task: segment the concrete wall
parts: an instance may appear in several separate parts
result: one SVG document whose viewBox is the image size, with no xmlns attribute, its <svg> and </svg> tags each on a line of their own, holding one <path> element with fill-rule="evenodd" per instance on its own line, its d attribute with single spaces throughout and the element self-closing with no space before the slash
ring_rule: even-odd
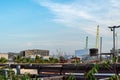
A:
<svg viewBox="0 0 120 80">
<path fill-rule="evenodd" d="M 20 72 L 22 74 L 28 73 L 33 74 L 37 74 L 37 69 L 21 69 Z M 17 73 L 16 68 L 11 69 L 14 70 L 15 73 Z"/>
</svg>

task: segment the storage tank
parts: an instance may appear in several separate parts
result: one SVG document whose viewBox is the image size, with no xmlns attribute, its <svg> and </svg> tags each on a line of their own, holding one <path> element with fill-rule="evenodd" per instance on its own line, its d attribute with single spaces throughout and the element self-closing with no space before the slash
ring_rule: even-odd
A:
<svg viewBox="0 0 120 80">
<path fill-rule="evenodd" d="M 92 48 L 89 50 L 90 56 L 97 56 L 98 54 L 98 48 Z"/>
</svg>

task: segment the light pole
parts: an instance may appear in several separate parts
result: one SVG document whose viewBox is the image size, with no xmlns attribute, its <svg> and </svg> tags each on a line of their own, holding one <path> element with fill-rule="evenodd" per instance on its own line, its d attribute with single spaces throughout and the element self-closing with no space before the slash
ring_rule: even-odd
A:
<svg viewBox="0 0 120 80">
<path fill-rule="evenodd" d="M 117 58 L 118 56 L 115 50 L 116 49 L 115 46 L 115 29 L 120 27 L 120 24 L 119 26 L 107 27 L 111 29 L 112 32 L 113 30 L 113 58 L 116 58 L 116 62 L 115 60 L 114 65 L 115 75 L 116 75 L 115 79 L 118 80 L 118 77 L 117 77 L 119 74 L 117 66 Z"/>
<path fill-rule="evenodd" d="M 115 45 L 115 29 L 120 27 L 120 24 L 119 26 L 107 27 L 111 29 L 112 32 L 113 30 L 113 57 L 116 56 L 118 55 L 116 54 L 115 53 L 115 48 L 116 50 Z"/>
<path fill-rule="evenodd" d="M 102 37 L 100 37 L 100 61 L 102 61 L 101 52 L 102 54 Z"/>
</svg>

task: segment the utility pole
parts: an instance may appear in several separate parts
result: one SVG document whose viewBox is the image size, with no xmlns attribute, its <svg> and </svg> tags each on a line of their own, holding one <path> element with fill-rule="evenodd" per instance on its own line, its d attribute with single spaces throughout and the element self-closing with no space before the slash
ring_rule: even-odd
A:
<svg viewBox="0 0 120 80">
<path fill-rule="evenodd" d="M 115 37 L 116 37 L 115 33 L 115 29 L 120 27 L 120 24 L 119 26 L 107 27 L 111 29 L 112 32 L 113 30 L 113 58 L 117 57 L 115 58 L 119 57 L 118 56 L 115 50 L 116 50 L 115 45 Z M 117 64 L 117 58 L 116 60 L 113 65 L 114 65 L 113 68 L 114 66 L 115 75 L 116 75 L 115 79 L 118 80 L 118 77 L 117 77 L 119 74 Z"/>
<path fill-rule="evenodd" d="M 116 48 L 115 45 L 116 41 L 115 43 L 115 29 L 120 27 L 120 24 L 119 26 L 107 27 L 110 28 L 113 33 L 113 50 L 112 48 L 113 52 L 113 57 L 118 55 L 115 53 Z"/>
<path fill-rule="evenodd" d="M 102 53 L 102 37 L 100 37 L 100 53 Z"/>
<path fill-rule="evenodd" d="M 100 61 L 102 61 L 101 52 L 102 54 L 102 37 L 100 37 Z"/>
</svg>

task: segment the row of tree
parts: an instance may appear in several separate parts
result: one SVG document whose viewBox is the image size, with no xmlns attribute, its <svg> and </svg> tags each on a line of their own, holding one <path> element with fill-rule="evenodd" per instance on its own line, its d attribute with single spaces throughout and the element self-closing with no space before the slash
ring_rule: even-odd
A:
<svg viewBox="0 0 120 80">
<path fill-rule="evenodd" d="M 54 57 L 49 57 L 49 59 L 43 59 L 43 57 L 37 56 L 34 58 L 26 57 L 22 57 L 23 56 L 19 55 L 15 57 L 14 57 L 13 61 L 14 59 L 14 62 L 19 63 L 58 63 L 65 58 L 61 57 L 63 58 L 60 57 L 59 59 Z"/>
</svg>

